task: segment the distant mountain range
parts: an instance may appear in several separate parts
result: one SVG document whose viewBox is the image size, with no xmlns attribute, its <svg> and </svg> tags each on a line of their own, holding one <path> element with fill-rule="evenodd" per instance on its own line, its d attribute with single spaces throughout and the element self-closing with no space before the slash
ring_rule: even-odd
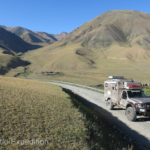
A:
<svg viewBox="0 0 150 150">
<path fill-rule="evenodd" d="M 12 33 L 1 27 L 0 28 L 0 46 L 2 49 L 3 47 L 5 51 L 11 51 L 11 50 L 15 52 L 27 52 L 25 51 L 35 49 L 41 47 L 37 45 L 32 45 L 28 43 L 15 34 Z"/>
<path fill-rule="evenodd" d="M 63 32 L 59 34 L 51 34 L 44 32 L 35 32 L 25 28 L 19 27 L 14 27 L 8 28 L 9 27 L 5 28 L 9 31 L 10 31 L 15 34 L 22 38 L 23 40 L 32 44 L 42 43 L 49 44 L 53 43 L 64 38 L 67 33 L 65 32 Z"/>
</svg>

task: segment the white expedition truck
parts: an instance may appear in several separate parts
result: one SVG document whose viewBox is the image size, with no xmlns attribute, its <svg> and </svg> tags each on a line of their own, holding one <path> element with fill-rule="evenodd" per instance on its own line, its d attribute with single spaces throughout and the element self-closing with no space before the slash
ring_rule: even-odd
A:
<svg viewBox="0 0 150 150">
<path fill-rule="evenodd" d="M 142 89 L 142 84 L 138 82 L 136 82 L 132 80 L 125 79 L 124 77 L 120 76 L 109 76 L 109 80 L 105 81 L 104 84 L 104 96 L 106 103 L 107 107 L 112 110 L 115 106 L 118 106 L 124 109 L 125 109 L 125 113 L 129 121 L 135 121 L 137 115 L 139 116 L 141 115 L 146 116 L 150 116 L 150 97 L 146 96 L 143 90 Z"/>
</svg>

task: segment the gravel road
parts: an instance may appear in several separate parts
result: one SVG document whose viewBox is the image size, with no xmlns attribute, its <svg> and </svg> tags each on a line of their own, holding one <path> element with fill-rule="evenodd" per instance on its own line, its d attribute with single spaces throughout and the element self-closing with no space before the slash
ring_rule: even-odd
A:
<svg viewBox="0 0 150 150">
<path fill-rule="evenodd" d="M 127 135 L 128 135 L 127 137 L 136 142 L 141 148 L 145 150 L 150 149 L 150 119 L 148 118 L 138 118 L 136 122 L 134 122 L 128 121 L 125 115 L 125 111 L 118 108 L 117 108 L 114 110 L 109 110 L 106 106 L 103 95 L 102 90 L 100 90 L 93 88 L 76 84 L 65 82 L 50 81 L 49 83 L 57 85 L 72 92 L 73 93 L 83 98 L 100 112 L 101 115 L 114 126 L 114 125 L 122 131 Z"/>
</svg>

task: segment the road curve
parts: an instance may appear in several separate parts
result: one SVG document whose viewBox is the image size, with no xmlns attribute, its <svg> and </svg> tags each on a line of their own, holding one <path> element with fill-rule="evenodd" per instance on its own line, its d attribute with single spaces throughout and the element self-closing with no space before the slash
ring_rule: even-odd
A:
<svg viewBox="0 0 150 150">
<path fill-rule="evenodd" d="M 116 110 L 110 110 L 107 108 L 104 99 L 103 92 L 104 91 L 93 88 L 77 84 L 70 83 L 66 82 L 53 81 L 49 82 L 49 83 L 57 85 L 72 92 L 73 93 L 83 98 L 84 99 L 96 108 L 107 121 L 113 125 L 115 125 L 126 134 L 132 139 L 133 138 L 140 147 L 145 150 L 150 149 L 150 119 L 148 118 L 143 118 L 139 119 L 139 117 L 136 122 L 134 122 L 128 121 L 125 115 L 125 111 L 116 108 Z"/>
</svg>

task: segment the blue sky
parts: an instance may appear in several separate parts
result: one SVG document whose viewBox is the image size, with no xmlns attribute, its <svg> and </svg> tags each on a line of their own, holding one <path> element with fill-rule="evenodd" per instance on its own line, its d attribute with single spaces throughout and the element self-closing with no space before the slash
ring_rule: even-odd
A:
<svg viewBox="0 0 150 150">
<path fill-rule="evenodd" d="M 124 0 L 126 1 L 118 0 L 0 0 L 0 25 L 5 25 L 10 27 L 13 26 L 20 26 L 28 28 L 35 31 L 44 31 L 50 33 L 58 33 L 66 31 L 67 32 L 71 32 L 71 31 L 85 23 L 99 15 L 107 11 L 112 10 L 137 10 L 150 13 L 150 0 Z"/>
</svg>

